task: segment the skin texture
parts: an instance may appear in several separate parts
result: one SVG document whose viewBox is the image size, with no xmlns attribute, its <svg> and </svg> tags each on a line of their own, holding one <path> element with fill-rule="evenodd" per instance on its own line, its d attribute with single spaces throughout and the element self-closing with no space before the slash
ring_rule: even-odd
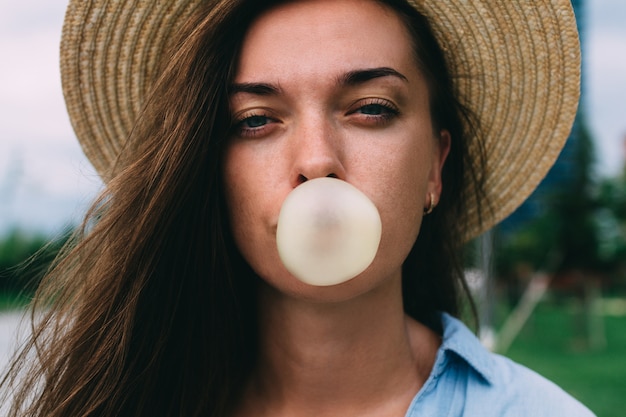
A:
<svg viewBox="0 0 626 417">
<path fill-rule="evenodd" d="M 235 242 L 248 263 L 264 281 L 259 294 L 261 339 L 260 362 L 241 405 L 240 415 L 378 415 L 404 415 L 413 396 L 423 384 L 431 370 L 439 340 L 430 330 L 404 315 L 401 294 L 401 267 L 417 236 L 423 212 L 433 193 L 436 204 L 441 191 L 441 170 L 450 146 L 447 132 L 433 132 L 427 86 L 416 64 L 409 38 L 400 20 L 393 12 L 374 2 L 350 0 L 307 0 L 280 6 L 259 17 L 246 36 L 235 79 L 230 106 L 236 126 L 224 159 L 225 190 Z M 311 287 L 290 276 L 278 258 L 275 240 L 278 213 L 287 194 L 304 181 L 323 176 L 337 177 L 357 187 L 373 201 L 381 214 L 383 234 L 378 254 L 368 269 L 351 281 L 331 287 Z"/>
</svg>

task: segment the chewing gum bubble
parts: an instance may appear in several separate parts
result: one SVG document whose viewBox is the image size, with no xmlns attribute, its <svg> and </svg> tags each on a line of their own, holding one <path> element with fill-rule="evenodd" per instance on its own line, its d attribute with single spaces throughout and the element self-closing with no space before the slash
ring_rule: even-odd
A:
<svg viewBox="0 0 626 417">
<path fill-rule="evenodd" d="M 325 177 L 308 181 L 295 188 L 286 198 L 280 211 L 277 228 L 277 246 L 279 255 L 287 270 L 302 282 L 317 286 L 328 286 L 343 283 L 353 278 L 365 270 L 374 259 L 380 242 L 382 226 L 378 211 L 369 198 L 355 187 L 342 180 Z"/>
</svg>

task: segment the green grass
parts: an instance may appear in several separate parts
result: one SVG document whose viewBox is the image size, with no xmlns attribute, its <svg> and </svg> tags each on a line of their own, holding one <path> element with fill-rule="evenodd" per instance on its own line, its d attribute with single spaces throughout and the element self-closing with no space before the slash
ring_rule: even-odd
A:
<svg viewBox="0 0 626 417">
<path fill-rule="evenodd" d="M 567 306 L 541 303 L 505 356 L 525 365 L 553 381 L 590 408 L 599 417 L 623 417 L 626 413 L 626 316 L 603 316 L 602 320 L 605 330 L 607 344 L 605 348 L 595 350 L 588 348 L 581 323 L 581 316 Z"/>
</svg>

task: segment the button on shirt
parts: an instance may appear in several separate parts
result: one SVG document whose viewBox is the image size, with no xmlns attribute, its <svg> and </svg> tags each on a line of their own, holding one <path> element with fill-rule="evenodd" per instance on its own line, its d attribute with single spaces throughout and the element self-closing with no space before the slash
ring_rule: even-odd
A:
<svg viewBox="0 0 626 417">
<path fill-rule="evenodd" d="M 594 417 L 593 413 L 554 384 L 530 370 L 502 356 L 492 353 L 483 347 L 473 333 L 460 321 L 446 314 L 442 314 L 443 336 L 442 344 L 438 350 L 434 366 L 430 376 L 413 400 L 405 417 L 435 416 L 440 417 L 515 417 L 519 416 L 540 417 Z"/>
</svg>

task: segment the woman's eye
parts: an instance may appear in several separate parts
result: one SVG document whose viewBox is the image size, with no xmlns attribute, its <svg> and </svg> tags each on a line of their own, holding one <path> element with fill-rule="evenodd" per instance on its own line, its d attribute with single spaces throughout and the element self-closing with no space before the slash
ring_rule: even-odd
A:
<svg viewBox="0 0 626 417">
<path fill-rule="evenodd" d="M 389 112 L 389 109 L 381 105 L 377 104 L 369 104 L 359 108 L 360 113 L 368 115 L 381 115 L 386 113 Z"/>
<path fill-rule="evenodd" d="M 399 112 L 396 106 L 385 100 L 374 99 L 376 100 L 369 100 L 359 103 L 355 106 L 354 110 L 348 113 L 361 117 L 360 119 L 368 123 L 374 122 L 377 123 L 384 123 L 399 115 Z"/>
<path fill-rule="evenodd" d="M 264 116 L 251 116 L 246 118 L 240 122 L 241 125 L 247 128 L 258 128 L 265 125 L 270 121 L 268 117 Z"/>
<path fill-rule="evenodd" d="M 252 137 L 257 136 L 266 132 L 270 125 L 276 121 L 269 116 L 261 115 L 249 115 L 251 116 L 244 117 L 240 119 L 233 125 L 233 129 L 234 133 L 243 137 Z"/>
</svg>

